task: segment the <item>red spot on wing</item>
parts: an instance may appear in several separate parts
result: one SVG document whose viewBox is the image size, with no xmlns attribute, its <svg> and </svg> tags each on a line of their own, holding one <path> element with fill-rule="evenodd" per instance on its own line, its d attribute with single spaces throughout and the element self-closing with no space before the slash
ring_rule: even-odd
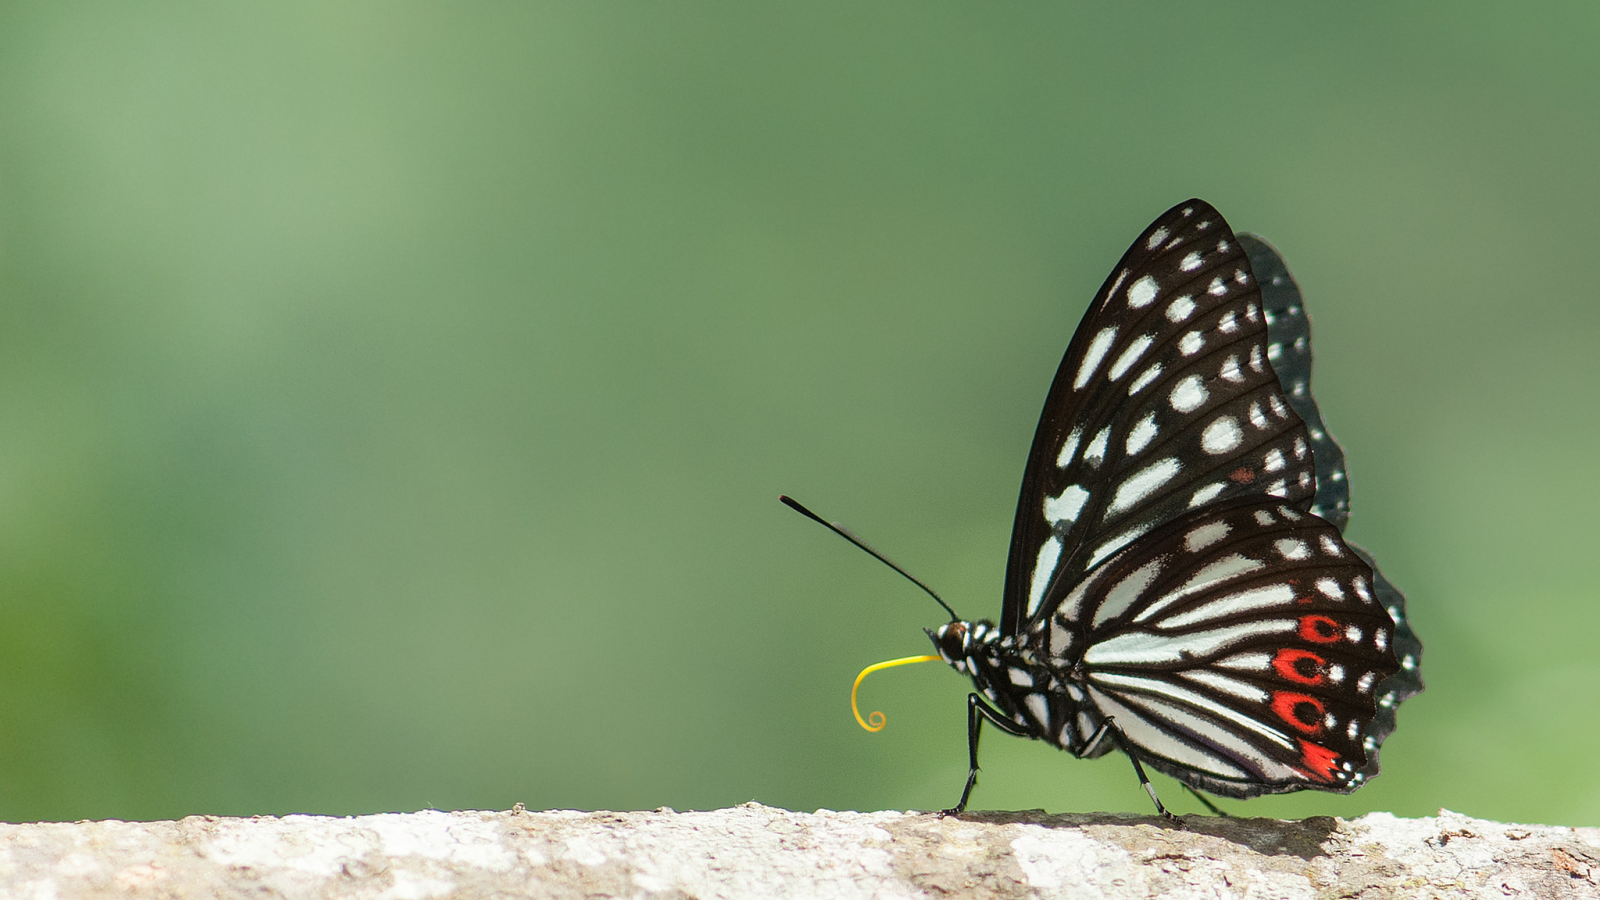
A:
<svg viewBox="0 0 1600 900">
<path fill-rule="evenodd" d="M 1272 693 L 1271 708 L 1282 720 L 1301 732 L 1310 735 L 1316 735 L 1322 731 L 1322 719 L 1326 711 L 1321 701 L 1307 694 L 1288 691 L 1276 691 Z"/>
<path fill-rule="evenodd" d="M 1301 771 L 1311 779 L 1331 783 L 1339 758 L 1339 753 L 1300 738 L 1301 760 Z"/>
<path fill-rule="evenodd" d="M 1248 484 L 1254 481 L 1256 476 L 1254 471 L 1247 467 L 1241 467 L 1229 475 L 1230 479 L 1239 484 Z"/>
<path fill-rule="evenodd" d="M 1321 657 L 1309 651 L 1291 648 L 1284 648 L 1277 651 L 1272 664 L 1277 673 L 1287 680 L 1306 685 L 1319 685 L 1325 681 L 1324 669 L 1326 662 Z"/>
<path fill-rule="evenodd" d="M 1321 615 L 1307 615 L 1300 618 L 1298 632 L 1300 637 L 1312 643 L 1334 643 L 1342 638 L 1342 630 L 1337 622 L 1332 618 Z"/>
</svg>

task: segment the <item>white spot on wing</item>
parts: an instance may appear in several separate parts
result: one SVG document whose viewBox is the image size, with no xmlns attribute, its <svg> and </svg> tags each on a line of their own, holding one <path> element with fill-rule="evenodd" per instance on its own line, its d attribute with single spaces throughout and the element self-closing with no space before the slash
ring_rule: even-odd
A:
<svg viewBox="0 0 1600 900">
<path fill-rule="evenodd" d="M 1274 584 L 1228 595 L 1162 621 L 1161 627 L 1182 628 L 1251 611 L 1290 606 L 1294 599 L 1294 589 L 1286 584 Z"/>
<path fill-rule="evenodd" d="M 1211 665 L 1219 667 L 1248 672 L 1264 672 L 1269 669 L 1272 657 L 1268 654 L 1256 652 L 1237 654 L 1217 661 Z"/>
<path fill-rule="evenodd" d="M 1147 335 L 1142 335 L 1131 342 L 1113 364 L 1108 373 L 1108 377 L 1112 380 L 1117 380 L 1122 377 L 1153 343 L 1153 338 Z"/>
<path fill-rule="evenodd" d="M 1264 527 L 1269 527 L 1277 523 L 1269 512 L 1262 510 L 1258 510 L 1253 514 L 1258 524 Z"/>
<path fill-rule="evenodd" d="M 1056 462 L 1057 468 L 1066 468 L 1072 461 L 1076 453 L 1082 434 L 1081 426 L 1073 429 L 1064 443 Z"/>
<path fill-rule="evenodd" d="M 1202 255 L 1198 252 L 1191 252 L 1184 256 L 1179 265 L 1180 269 L 1185 272 L 1191 272 L 1199 268 L 1202 263 Z"/>
<path fill-rule="evenodd" d="M 1226 486 L 1221 483 L 1212 483 L 1196 490 L 1192 496 L 1189 504 L 1190 508 L 1201 506 L 1213 500 L 1223 492 Z"/>
<path fill-rule="evenodd" d="M 1063 627 L 1058 617 L 1050 617 L 1050 649 L 1051 655 L 1057 658 L 1064 658 L 1071 652 L 1073 641 L 1073 636 L 1072 632 Z"/>
<path fill-rule="evenodd" d="M 1165 558 L 1159 558 L 1146 564 L 1124 578 L 1111 588 L 1102 602 L 1096 610 L 1092 623 L 1092 628 L 1100 628 L 1104 623 L 1121 615 L 1142 596 L 1160 573 Z"/>
<path fill-rule="evenodd" d="M 1225 454 L 1236 449 L 1242 441 L 1242 433 L 1235 419 L 1230 416 L 1220 416 L 1206 427 L 1201 436 L 1201 445 L 1206 452 L 1213 455 Z"/>
<path fill-rule="evenodd" d="M 1073 384 L 1075 390 L 1080 390 L 1088 384 L 1116 337 L 1118 329 L 1114 326 L 1102 329 L 1090 343 Z"/>
<path fill-rule="evenodd" d="M 1197 552 L 1222 540 L 1227 536 L 1231 529 L 1228 523 L 1224 521 L 1217 521 L 1196 527 L 1186 536 L 1185 545 L 1189 552 Z"/>
<path fill-rule="evenodd" d="M 1162 366 L 1158 363 L 1151 366 L 1146 370 L 1130 385 L 1128 393 L 1131 397 L 1136 394 L 1156 379 L 1162 373 Z"/>
<path fill-rule="evenodd" d="M 1110 288 L 1106 293 L 1106 297 L 1108 300 L 1116 294 L 1130 273 L 1129 269 L 1122 269 L 1119 273 L 1116 279 Z"/>
<path fill-rule="evenodd" d="M 1332 600 L 1341 601 L 1345 599 L 1345 595 L 1341 586 L 1336 579 L 1329 577 L 1317 579 L 1316 584 L 1317 589 L 1323 594 Z"/>
<path fill-rule="evenodd" d="M 1085 503 L 1090 496 L 1089 492 L 1076 483 L 1065 488 L 1060 495 L 1045 498 L 1043 511 L 1046 519 L 1053 523 L 1064 523 L 1075 522 Z"/>
<path fill-rule="evenodd" d="M 1270 697 L 1268 692 L 1234 678 L 1215 672 L 1201 669 L 1182 672 L 1184 677 L 1223 693 L 1252 702 L 1263 703 Z"/>
<path fill-rule="evenodd" d="M 1013 685 L 1027 687 L 1032 687 L 1034 683 L 1034 679 L 1030 673 L 1022 668 L 1012 667 L 1008 671 L 1009 679 Z"/>
<path fill-rule="evenodd" d="M 1158 434 L 1158 429 L 1154 421 L 1154 412 L 1145 416 L 1130 429 L 1125 445 L 1127 455 L 1134 456 L 1146 447 Z"/>
<path fill-rule="evenodd" d="M 1040 549 L 1030 587 L 1027 613 L 1030 618 L 1037 613 L 1045 591 L 1056 569 L 1062 548 L 1060 540 L 1052 535 Z"/>
<path fill-rule="evenodd" d="M 1292 538 L 1284 538 L 1276 541 L 1274 545 L 1279 553 L 1287 560 L 1303 560 L 1310 556 L 1309 548 L 1303 541 Z"/>
<path fill-rule="evenodd" d="M 1092 555 L 1088 565 L 1090 569 L 1095 567 L 1103 560 L 1124 547 L 1129 543 L 1146 532 L 1152 527 L 1152 523 L 1145 523 L 1136 526 L 1112 538 L 1101 545 Z"/>
<path fill-rule="evenodd" d="M 1169 230 L 1164 226 L 1156 229 L 1150 236 L 1147 241 L 1147 249 L 1154 250 L 1158 248 L 1170 235 Z"/>
<path fill-rule="evenodd" d="M 1207 401 L 1209 395 L 1203 386 L 1200 378 L 1195 375 L 1189 375 L 1180 380 L 1173 388 L 1169 396 L 1171 407 L 1181 413 L 1190 413 L 1197 409 Z"/>
<path fill-rule="evenodd" d="M 1268 452 L 1264 459 L 1264 470 L 1267 472 L 1276 472 L 1282 470 L 1286 465 L 1286 460 L 1281 451 L 1277 449 L 1273 449 Z"/>
<path fill-rule="evenodd" d="M 1200 333 L 1196 331 L 1189 331 L 1182 336 L 1178 342 L 1179 350 L 1186 356 L 1191 356 L 1199 352 L 1203 347 L 1204 342 Z"/>
<path fill-rule="evenodd" d="M 1152 464 L 1129 477 L 1118 487 L 1107 516 L 1120 513 L 1139 503 L 1146 497 L 1179 473 L 1181 466 L 1175 458 L 1166 458 Z"/>
<path fill-rule="evenodd" d="M 1166 315 L 1169 320 L 1175 323 L 1184 321 L 1195 310 L 1195 304 L 1190 295 L 1182 295 L 1173 301 L 1169 306 Z"/>
<path fill-rule="evenodd" d="M 1084 454 L 1085 461 L 1098 467 L 1105 457 L 1105 453 L 1109 435 L 1110 426 L 1108 425 L 1100 430 L 1091 441 Z"/>
<path fill-rule="evenodd" d="M 1230 354 L 1223 363 L 1219 372 L 1220 377 L 1231 383 L 1237 384 L 1245 381 L 1245 377 L 1240 369 L 1236 355 Z"/>
<path fill-rule="evenodd" d="M 1127 291 L 1127 300 L 1130 307 L 1137 308 L 1142 308 L 1154 301 L 1158 292 L 1158 286 L 1156 281 L 1151 275 L 1145 275 L 1130 285 Z"/>
</svg>

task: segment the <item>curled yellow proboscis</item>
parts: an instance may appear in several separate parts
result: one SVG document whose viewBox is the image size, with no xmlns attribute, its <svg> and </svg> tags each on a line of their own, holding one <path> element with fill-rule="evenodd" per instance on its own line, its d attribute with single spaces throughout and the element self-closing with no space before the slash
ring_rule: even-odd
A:
<svg viewBox="0 0 1600 900">
<path fill-rule="evenodd" d="M 857 692 L 862 681 L 869 674 L 887 668 L 914 663 L 932 661 L 939 661 L 941 657 L 934 655 L 920 655 L 881 662 L 867 667 L 860 672 L 856 678 L 851 693 L 851 707 L 856 720 L 861 727 L 870 732 L 880 731 L 885 726 L 886 718 L 882 712 L 874 711 L 865 719 L 861 716 L 857 703 Z"/>
</svg>

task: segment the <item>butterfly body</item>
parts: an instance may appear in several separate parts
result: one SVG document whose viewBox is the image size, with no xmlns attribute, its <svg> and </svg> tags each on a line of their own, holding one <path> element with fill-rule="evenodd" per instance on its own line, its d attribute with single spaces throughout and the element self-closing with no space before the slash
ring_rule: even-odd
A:
<svg viewBox="0 0 1600 900">
<path fill-rule="evenodd" d="M 1002 636 L 993 622 L 983 620 L 976 622 L 957 621 L 928 632 L 942 658 L 957 671 L 970 677 L 977 689 L 995 709 L 1027 737 L 1042 740 L 1081 756 L 1086 742 L 1071 725 L 1080 721 L 1080 715 L 1094 716 L 1092 709 L 1084 706 L 1082 661 L 1050 657 L 1040 642 Z"/>
<path fill-rule="evenodd" d="M 1404 600 L 1361 550 L 1343 541 L 1349 495 L 1343 460 L 1311 398 L 1309 334 L 1299 294 L 1276 252 L 1258 238 L 1237 238 L 1215 209 L 1196 199 L 1169 210 L 1147 228 L 1107 279 L 1074 335 L 1049 392 L 1024 472 L 999 623 L 953 621 L 929 633 L 943 659 L 977 687 L 968 700 L 971 768 L 959 812 L 976 782 L 978 736 L 985 721 L 1011 734 L 1045 741 L 1079 757 L 1101 756 L 1116 746 L 1129 755 L 1149 791 L 1141 761 L 1196 788 L 1235 798 L 1312 788 L 1349 793 L 1377 772 L 1377 747 L 1394 727 L 1394 706 L 1422 688 L 1414 669 L 1422 647 L 1404 621 Z"/>
</svg>

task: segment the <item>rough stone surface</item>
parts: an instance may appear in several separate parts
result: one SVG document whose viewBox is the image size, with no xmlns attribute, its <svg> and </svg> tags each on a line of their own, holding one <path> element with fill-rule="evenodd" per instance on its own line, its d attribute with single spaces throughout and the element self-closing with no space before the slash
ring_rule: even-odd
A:
<svg viewBox="0 0 1600 900">
<path fill-rule="evenodd" d="M 298 816 L 252 819 L 193 817 L 174 822 L 0 825 L 0 896 L 21 898 L 188 897 L 426 898 L 438 897 L 643 898 L 1134 898 L 1600 898 L 1600 829 L 1507 825 L 1442 812 L 1438 817 L 1408 820 L 1377 813 L 1351 821 L 1323 817 L 1297 821 L 1189 817 L 1177 824 L 1142 816 L 979 813 L 944 819 L 925 813 L 792 812 L 753 804 L 706 812 L 425 812 L 341 818 Z"/>
</svg>

